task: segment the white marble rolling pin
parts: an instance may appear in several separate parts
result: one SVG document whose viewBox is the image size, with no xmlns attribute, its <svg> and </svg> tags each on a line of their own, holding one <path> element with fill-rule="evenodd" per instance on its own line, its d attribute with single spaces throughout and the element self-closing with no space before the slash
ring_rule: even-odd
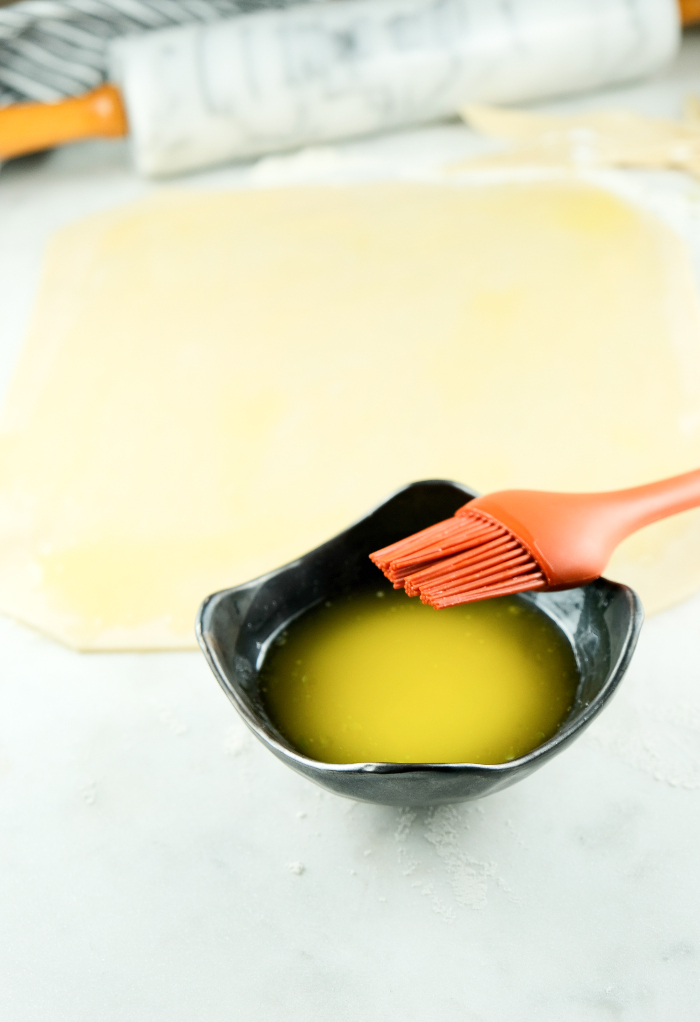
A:
<svg viewBox="0 0 700 1022">
<path fill-rule="evenodd" d="M 678 44 L 680 22 L 677 0 L 463 0 L 337 0 L 333 3 L 305 4 L 283 10 L 258 12 L 215 23 L 185 26 L 115 41 L 113 45 L 115 79 L 123 91 L 138 170 L 148 175 L 170 174 L 229 160 L 425 121 L 451 114 L 467 101 L 507 103 L 591 89 L 649 74 L 671 58 Z"/>
<path fill-rule="evenodd" d="M 301 4 L 213 20 L 228 0 L 108 0 L 100 5 L 100 31 L 96 34 L 92 0 L 27 0 L 0 11 L 0 87 L 0 159 L 95 135 L 131 135 L 137 168 L 148 176 L 173 174 L 234 159 L 417 123 L 452 114 L 469 102 L 509 103 L 586 90 L 646 75 L 670 60 L 678 45 L 681 17 L 678 0 L 342 0 Z M 103 81 L 107 71 L 106 37 L 149 23 L 149 15 L 181 21 L 197 15 L 202 21 L 116 38 L 109 54 L 113 80 L 79 96 L 82 90 Z M 133 20 L 111 22 L 125 8 Z"/>
</svg>

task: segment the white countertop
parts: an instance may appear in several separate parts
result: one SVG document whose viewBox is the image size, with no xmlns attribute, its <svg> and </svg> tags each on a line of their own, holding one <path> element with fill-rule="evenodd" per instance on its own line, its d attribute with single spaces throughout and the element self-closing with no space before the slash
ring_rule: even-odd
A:
<svg viewBox="0 0 700 1022">
<path fill-rule="evenodd" d="M 0 619 L 0 1016 L 6 1022 L 418 1022 L 608 1022 L 684 1022 L 700 1015 L 700 596 L 647 622 L 632 667 L 613 703 L 574 746 L 526 781 L 480 802 L 417 812 L 356 804 L 327 794 L 281 765 L 247 733 L 198 654 L 76 654 L 8 620 Z M 214 171 L 160 186 L 138 180 L 130 169 L 125 143 L 89 143 L 7 165 L 0 174 L 0 388 L 6 386 L 35 293 L 43 245 L 51 230 L 89 212 L 120 204 L 157 188 L 241 187 L 247 184 L 423 175 L 481 145 L 464 127 L 452 123 Z M 556 106 L 561 109 L 624 104 L 649 113 L 676 116 L 687 93 L 700 94 L 700 35 L 693 36 L 675 66 L 656 81 Z M 669 217 L 700 253 L 700 186 L 682 175 L 610 172 L 612 186 L 630 188 Z"/>
</svg>

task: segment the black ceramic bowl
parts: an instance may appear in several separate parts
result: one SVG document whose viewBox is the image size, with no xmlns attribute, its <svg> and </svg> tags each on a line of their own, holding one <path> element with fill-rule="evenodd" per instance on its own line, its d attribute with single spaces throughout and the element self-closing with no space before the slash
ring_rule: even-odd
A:
<svg viewBox="0 0 700 1022">
<path fill-rule="evenodd" d="M 628 587 L 601 579 L 584 587 L 559 592 L 522 594 L 519 598 L 535 604 L 562 629 L 572 646 L 581 674 L 573 711 L 552 738 L 524 757 L 497 765 L 374 763 L 328 764 L 310 759 L 296 751 L 275 729 L 266 714 L 259 690 L 258 673 L 269 645 L 291 620 L 320 601 L 381 580 L 367 554 L 447 517 L 477 494 L 462 485 L 437 479 L 409 484 L 338 536 L 295 561 L 246 584 L 214 594 L 204 601 L 197 618 L 197 637 L 204 654 L 223 689 L 254 734 L 284 763 L 331 791 L 357 800 L 399 806 L 450 803 L 479 798 L 524 778 L 573 741 L 609 700 L 630 663 L 644 615 L 638 596 Z"/>
</svg>

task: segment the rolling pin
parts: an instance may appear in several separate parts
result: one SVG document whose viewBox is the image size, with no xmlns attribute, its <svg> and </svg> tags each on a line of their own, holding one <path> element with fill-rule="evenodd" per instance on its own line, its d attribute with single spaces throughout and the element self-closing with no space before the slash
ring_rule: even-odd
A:
<svg viewBox="0 0 700 1022">
<path fill-rule="evenodd" d="M 607 86 L 648 75 L 672 59 L 677 50 L 681 24 L 700 20 L 700 0 L 653 0 L 512 0 L 508 5 L 496 0 L 337 0 L 245 14 L 219 21 L 185 25 L 118 38 L 111 44 L 111 81 L 83 95 L 50 103 L 19 103 L 0 109 L 0 160 L 88 137 L 119 137 L 130 134 L 136 170 L 148 176 L 171 175 L 233 160 L 434 120 L 454 113 L 467 102 L 506 103 L 530 101 Z"/>
</svg>

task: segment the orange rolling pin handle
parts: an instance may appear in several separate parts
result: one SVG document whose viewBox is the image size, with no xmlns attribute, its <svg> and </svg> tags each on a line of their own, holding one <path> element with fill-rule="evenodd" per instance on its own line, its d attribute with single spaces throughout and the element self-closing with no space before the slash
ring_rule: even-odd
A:
<svg viewBox="0 0 700 1022">
<path fill-rule="evenodd" d="M 124 137 L 128 132 L 127 118 L 119 90 L 111 84 L 105 84 L 86 94 L 52 103 L 22 103 L 0 108 L 0 159 L 6 159 L 50 148 L 65 143 L 95 137 Z"/>
<path fill-rule="evenodd" d="M 679 0 L 682 25 L 688 25 L 700 23 L 700 0 Z"/>
</svg>

